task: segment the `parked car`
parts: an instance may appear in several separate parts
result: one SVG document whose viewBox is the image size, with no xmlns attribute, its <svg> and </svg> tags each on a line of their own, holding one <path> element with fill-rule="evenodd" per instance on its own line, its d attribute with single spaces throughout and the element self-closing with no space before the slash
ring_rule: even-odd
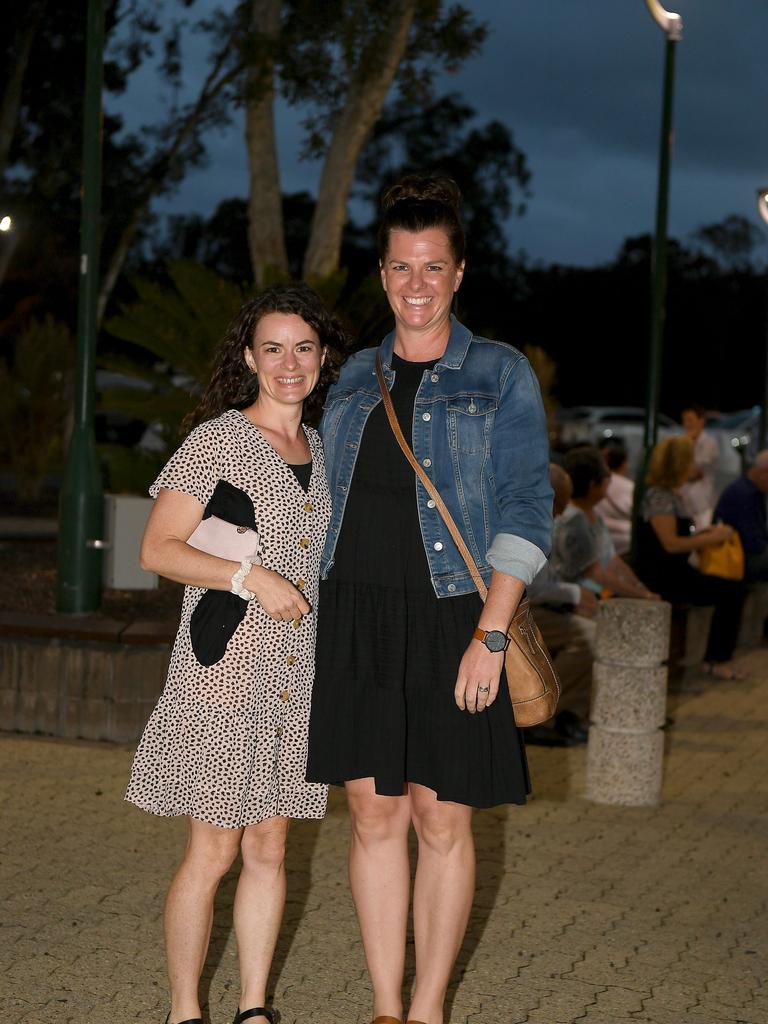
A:
<svg viewBox="0 0 768 1024">
<path fill-rule="evenodd" d="M 580 406 L 558 411 L 557 418 L 560 438 L 563 444 L 569 447 L 579 443 L 599 444 L 608 438 L 615 438 L 623 443 L 627 450 L 629 458 L 629 476 L 634 479 L 642 453 L 645 417 L 645 411 L 642 407 L 610 406 Z M 659 414 L 659 438 L 681 432 L 681 427 L 665 414 Z"/>
<path fill-rule="evenodd" d="M 639 407 L 579 406 L 557 411 L 558 433 L 563 444 L 569 447 L 579 443 L 600 444 L 603 440 L 613 437 L 622 442 L 627 449 L 630 463 L 629 476 L 635 479 L 642 451 L 645 417 L 645 410 Z M 707 418 L 706 430 L 717 439 L 720 450 L 720 458 L 715 469 L 715 487 L 718 494 L 744 471 L 747 461 L 755 456 L 759 446 L 760 406 L 749 409 L 713 414 Z M 681 426 L 665 414 L 659 413 L 658 438 L 682 432 Z"/>
<path fill-rule="evenodd" d="M 729 484 L 744 472 L 748 462 L 756 455 L 760 445 L 760 407 L 756 406 L 749 409 L 723 414 L 719 413 L 710 415 L 707 419 L 706 430 L 717 438 L 720 449 L 720 457 L 715 470 L 715 487 L 717 495 Z"/>
</svg>

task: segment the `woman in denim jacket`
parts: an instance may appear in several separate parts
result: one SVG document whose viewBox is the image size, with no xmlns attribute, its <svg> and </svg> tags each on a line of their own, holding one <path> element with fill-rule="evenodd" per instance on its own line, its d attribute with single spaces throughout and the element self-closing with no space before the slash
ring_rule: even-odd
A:
<svg viewBox="0 0 768 1024">
<path fill-rule="evenodd" d="M 379 238 L 381 279 L 395 317 L 395 330 L 375 349 L 363 350 L 347 362 L 328 398 L 321 427 L 334 509 L 323 558 L 316 674 L 310 727 L 308 780 L 345 785 L 351 819 L 350 878 L 374 992 L 374 1016 L 379 1024 L 400 1024 L 410 881 L 407 839 L 412 822 L 420 844 L 414 894 L 416 979 L 408 1021 L 441 1024 L 449 976 L 464 935 L 474 892 L 475 858 L 471 826 L 471 808 L 525 802 L 529 783 L 524 751 L 503 676 L 504 636 L 526 586 L 544 564 L 550 541 L 552 494 L 549 482 L 547 432 L 538 386 L 527 360 L 510 345 L 476 337 L 450 314 L 463 275 L 465 238 L 458 214 L 459 192 L 453 181 L 408 177 L 387 192 Z M 377 350 L 401 427 L 455 519 L 490 590 L 485 606 L 432 500 L 416 479 L 388 425 L 374 373 Z"/>
</svg>

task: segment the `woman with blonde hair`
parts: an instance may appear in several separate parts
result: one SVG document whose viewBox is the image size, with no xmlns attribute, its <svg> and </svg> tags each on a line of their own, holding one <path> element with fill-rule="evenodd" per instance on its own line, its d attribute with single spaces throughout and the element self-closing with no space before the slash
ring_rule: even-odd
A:
<svg viewBox="0 0 768 1024">
<path fill-rule="evenodd" d="M 643 499 L 638 541 L 637 572 L 648 586 L 672 603 L 715 607 L 703 667 L 710 674 L 727 679 L 741 678 L 730 663 L 736 642 L 743 599 L 743 589 L 741 583 L 703 574 L 689 564 L 690 554 L 729 539 L 734 532 L 730 526 L 716 525 L 697 532 L 686 510 L 681 492 L 694 468 L 694 445 L 689 437 L 676 435 L 665 438 L 656 445 L 652 453 L 647 478 L 647 489 Z"/>
</svg>

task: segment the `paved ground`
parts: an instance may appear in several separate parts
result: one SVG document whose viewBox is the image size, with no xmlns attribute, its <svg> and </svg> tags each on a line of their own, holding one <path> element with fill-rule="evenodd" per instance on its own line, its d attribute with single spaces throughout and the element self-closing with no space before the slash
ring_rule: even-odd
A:
<svg viewBox="0 0 768 1024">
<path fill-rule="evenodd" d="M 528 806 L 477 813 L 480 890 L 452 990 L 452 1024 L 612 1024 L 635 1022 L 715 1024 L 720 1021 L 768 1024 L 768 923 L 766 916 L 768 804 L 768 650 L 744 656 L 753 678 L 748 683 L 692 685 L 671 701 L 675 722 L 669 733 L 663 806 L 653 810 L 597 807 L 582 799 L 585 750 L 531 749 L 536 796 Z M 120 802 L 132 753 L 121 747 L 5 736 L 0 741 L 2 893 L 0 948 L 0 1019 L 8 1024 L 96 1024 L 164 1021 L 166 997 L 161 940 L 162 895 L 182 843 L 182 822 L 152 818 Z M 285 1022 L 364 1024 L 369 1021 L 369 991 L 345 878 L 346 823 L 343 802 L 336 794 L 324 822 L 294 827 L 290 856 L 290 900 L 274 974 L 275 1001 Z M 206 983 L 212 1024 L 231 1021 L 237 998 L 237 967 L 229 917 L 235 877 L 228 877 L 222 886 Z"/>
</svg>

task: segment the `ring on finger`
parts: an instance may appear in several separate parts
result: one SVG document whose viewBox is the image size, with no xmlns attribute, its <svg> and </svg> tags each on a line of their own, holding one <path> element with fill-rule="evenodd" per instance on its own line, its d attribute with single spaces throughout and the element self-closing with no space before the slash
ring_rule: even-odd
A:
<svg viewBox="0 0 768 1024">
<path fill-rule="evenodd" d="M 478 693 L 482 694 L 486 694 L 490 692 L 490 686 L 479 686 L 478 689 Z"/>
</svg>

